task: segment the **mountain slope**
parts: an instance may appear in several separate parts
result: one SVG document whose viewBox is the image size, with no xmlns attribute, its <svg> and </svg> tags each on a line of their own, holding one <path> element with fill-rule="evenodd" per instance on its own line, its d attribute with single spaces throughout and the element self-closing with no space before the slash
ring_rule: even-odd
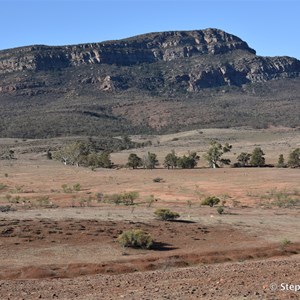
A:
<svg viewBox="0 0 300 300">
<path fill-rule="evenodd" d="M 198 127 L 251 126 L 262 127 L 271 125 L 299 126 L 300 96 L 300 60 L 288 57 L 260 57 L 243 41 L 237 37 L 217 29 L 208 29 L 195 31 L 178 31 L 146 34 L 118 41 L 109 41 L 100 43 L 53 47 L 45 46 L 31 46 L 0 51 L 0 137 L 39 137 L 73 135 L 108 135 L 162 131 L 171 131 Z"/>
</svg>

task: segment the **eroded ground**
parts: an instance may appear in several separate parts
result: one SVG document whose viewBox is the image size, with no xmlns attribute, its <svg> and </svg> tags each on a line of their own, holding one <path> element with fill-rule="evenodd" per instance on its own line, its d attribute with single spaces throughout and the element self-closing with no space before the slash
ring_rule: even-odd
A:
<svg viewBox="0 0 300 300">
<path fill-rule="evenodd" d="M 235 169 L 227 168 L 215 170 L 203 168 L 192 170 L 153 170 L 101 169 L 94 171 L 89 169 L 66 166 L 31 153 L 20 155 L 18 161 L 0 161 L 0 207 L 9 206 L 12 210 L 0 213 L 0 299 L 242 299 L 299 299 L 299 292 L 287 291 L 270 291 L 269 284 L 276 283 L 299 284 L 300 273 L 299 269 L 300 238 L 299 205 L 291 205 L 300 199 L 300 174 L 298 169 L 259 168 Z M 123 249 L 116 241 L 118 235 L 125 230 L 138 228 L 149 232 L 156 241 L 152 250 Z M 132 206 L 118 205 L 105 200 L 104 196 L 132 190 L 140 194 Z M 153 213 L 158 208 L 169 208 L 181 214 L 177 222 L 157 221 Z M 221 199 L 225 211 L 223 215 L 218 214 L 215 207 L 201 206 L 201 200 L 214 194 Z M 123 162 L 129 151 L 114 154 L 114 158 Z M 157 177 L 162 178 L 161 183 L 152 182 Z M 255 144 L 248 143 L 249 150 Z M 273 146 L 270 141 L 268 150 Z M 279 148 L 284 145 L 278 142 Z"/>
</svg>

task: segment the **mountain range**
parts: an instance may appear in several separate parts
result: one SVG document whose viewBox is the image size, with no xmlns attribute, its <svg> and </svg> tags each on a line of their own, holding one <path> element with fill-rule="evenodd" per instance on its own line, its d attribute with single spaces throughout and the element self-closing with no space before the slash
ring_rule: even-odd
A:
<svg viewBox="0 0 300 300">
<path fill-rule="evenodd" d="M 209 28 L 209 29 L 190 31 L 174 31 L 145 34 L 121 40 L 65 46 L 55 46 L 35 45 L 0 51 L 0 137 L 40 138 L 77 135 L 104 136 L 174 132 L 193 128 L 249 126 L 259 128 L 275 125 L 294 127 L 300 127 L 300 61 L 291 57 L 261 57 L 243 40 L 222 30 Z"/>
</svg>

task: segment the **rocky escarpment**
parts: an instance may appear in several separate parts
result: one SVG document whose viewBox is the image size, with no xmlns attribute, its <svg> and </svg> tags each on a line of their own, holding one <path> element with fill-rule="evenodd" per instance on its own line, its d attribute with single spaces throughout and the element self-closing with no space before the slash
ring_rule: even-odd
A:
<svg viewBox="0 0 300 300">
<path fill-rule="evenodd" d="M 144 63 L 150 63 L 161 60 L 166 61 L 174 60 L 178 58 L 189 57 L 206 54 L 223 54 L 238 49 L 243 49 L 255 53 L 244 41 L 235 36 L 216 29 L 209 29 L 205 30 L 182 32 L 168 32 L 147 34 L 123 40 L 98 43 L 59 47 L 37 46 L 32 46 L 8 50 L 4 51 L 0 51 L 0 74 L 3 73 L 24 70 L 33 70 L 37 71 L 76 66 L 83 64 L 105 64 L 130 65 Z"/>
<path fill-rule="evenodd" d="M 20 73 L 19 79 L 20 83 L 14 81 L 0 82 L 0 92 L 10 92 L 22 89 L 42 87 L 45 83 L 34 79 L 32 83 L 22 79 L 22 72 L 27 71 L 35 72 L 67 69 L 90 65 L 99 66 L 97 75 L 92 74 L 78 81 L 83 84 L 89 83 L 96 84 L 97 88 L 103 91 L 113 91 L 117 89 L 140 88 L 148 90 L 152 90 L 163 85 L 167 89 L 171 88 L 192 92 L 205 88 L 227 85 L 240 86 L 247 83 L 262 82 L 274 79 L 299 77 L 300 71 L 300 62 L 296 59 L 288 57 L 260 57 L 255 55 L 255 51 L 239 38 L 218 29 L 208 29 L 195 31 L 178 31 L 147 34 L 117 41 L 110 41 L 99 43 L 55 47 L 43 46 L 31 46 L 0 51 L 0 74 Z M 156 69 L 160 71 L 159 75 L 147 77 L 137 71 L 136 66 L 147 64 L 148 70 Z M 120 67 L 117 73 L 106 67 L 104 72 L 100 67 L 104 66 Z M 128 78 L 128 69 L 124 72 L 121 67 L 128 67 L 132 67 L 132 76 Z"/>
</svg>

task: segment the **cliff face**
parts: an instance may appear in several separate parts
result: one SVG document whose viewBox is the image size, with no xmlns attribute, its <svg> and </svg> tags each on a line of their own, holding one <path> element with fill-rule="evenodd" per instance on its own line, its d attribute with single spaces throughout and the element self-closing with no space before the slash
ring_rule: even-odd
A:
<svg viewBox="0 0 300 300">
<path fill-rule="evenodd" d="M 110 41 L 99 43 L 57 47 L 41 46 L 32 46 L 0 51 L 0 74 L 13 73 L 23 71 L 48 71 L 76 67 L 84 65 L 103 65 L 134 66 L 145 64 L 151 69 L 156 62 L 164 62 L 167 67 L 170 62 L 178 62 L 177 66 L 172 63 L 172 69 L 178 73 L 172 76 L 161 76 L 160 80 L 167 86 L 171 84 L 190 92 L 205 88 L 227 85 L 240 85 L 251 82 L 261 82 L 273 79 L 298 77 L 300 70 L 300 62 L 296 59 L 285 57 L 266 58 L 256 56 L 254 51 L 243 41 L 237 37 L 217 29 L 207 29 L 196 31 L 152 33 L 117 41 Z M 39 82 L 23 83 L 10 82 L 6 85 L 0 84 L 0 91 L 4 92 L 33 87 L 40 87 L 44 84 Z M 84 81 L 99 82 L 100 89 L 109 91 L 113 85 L 121 86 L 118 82 L 112 83 L 111 74 L 107 72 L 102 74 L 103 79 L 96 78 L 86 79 Z M 119 79 L 123 76 L 126 81 L 127 74 L 119 74 Z M 190 65 L 184 68 L 184 74 L 180 65 Z M 126 86 L 134 86 L 130 81 Z"/>
<path fill-rule="evenodd" d="M 262 95 L 270 94 L 273 89 L 272 83 L 277 82 L 281 88 L 277 101 L 289 101 L 287 106 L 278 107 L 279 116 L 284 108 L 299 105 L 298 96 L 289 96 L 290 90 L 284 86 L 293 86 L 296 94 L 298 83 L 300 79 L 300 61 L 290 57 L 265 57 L 257 56 L 254 50 L 249 47 L 246 42 L 233 35 L 217 29 L 204 29 L 206 30 L 151 33 L 116 41 L 55 47 L 36 45 L 0 51 L 0 103 L 2 107 L 0 114 L 0 134 L 5 131 L 5 136 L 13 135 L 30 137 L 39 136 L 44 137 L 48 127 L 56 129 L 47 134 L 54 136 L 60 134 L 98 133 L 97 126 L 104 127 L 106 132 L 116 128 L 131 128 L 132 124 L 139 126 L 134 132 L 139 132 L 142 126 L 147 131 L 149 127 L 161 128 L 170 126 L 179 128 L 186 124 L 203 124 L 210 126 L 230 126 L 227 120 L 223 120 L 223 110 L 219 112 L 221 116 L 218 120 L 216 107 L 231 107 L 231 99 L 237 99 L 232 108 L 232 121 L 242 124 L 246 117 L 249 125 L 257 115 L 257 111 L 252 113 L 245 112 L 248 108 L 240 108 L 242 98 L 257 109 L 253 103 L 259 103 Z M 193 101 L 196 106 L 187 106 L 181 122 L 181 116 L 175 114 L 172 104 L 166 104 L 167 99 L 175 99 L 182 110 L 186 102 Z M 83 121 L 94 126 L 92 132 L 90 127 L 77 131 L 78 114 L 82 115 Z M 229 99 L 227 104 L 219 103 L 224 96 L 223 91 Z M 16 129 L 16 120 L 22 120 L 24 126 Z M 253 91 L 256 101 L 249 99 L 248 91 Z M 207 112 L 213 104 L 214 109 L 209 118 Z M 298 115 L 294 118 L 293 125 L 300 123 Z M 47 115 L 41 120 L 40 115 L 47 110 Z M 50 125 L 45 128 L 41 126 L 43 122 Z M 258 90 L 250 85 L 261 85 Z M 141 110 L 140 107 L 147 107 L 147 111 Z M 200 106 L 197 104 L 200 98 L 202 102 Z M 58 126 L 62 119 L 66 122 Z M 33 133 L 26 131 L 30 127 Z M 218 90 L 222 92 L 216 96 Z M 32 118 L 36 121 L 29 122 Z"/>
<path fill-rule="evenodd" d="M 223 54 L 233 50 L 242 49 L 255 53 L 253 49 L 249 48 L 247 44 L 237 37 L 220 30 L 213 29 L 201 30 L 203 31 L 174 32 L 152 33 L 118 41 L 111 41 L 99 43 L 60 47 L 34 46 L 13 49 L 4 51 L 0 51 L 0 73 L 19 71 L 25 69 L 38 71 L 43 70 L 50 70 L 54 68 L 62 68 L 72 66 L 77 66 L 83 64 L 106 64 L 129 65 L 144 63 L 150 63 L 161 60 L 165 61 L 169 61 L 184 57 L 188 57 L 206 54 Z"/>
</svg>

